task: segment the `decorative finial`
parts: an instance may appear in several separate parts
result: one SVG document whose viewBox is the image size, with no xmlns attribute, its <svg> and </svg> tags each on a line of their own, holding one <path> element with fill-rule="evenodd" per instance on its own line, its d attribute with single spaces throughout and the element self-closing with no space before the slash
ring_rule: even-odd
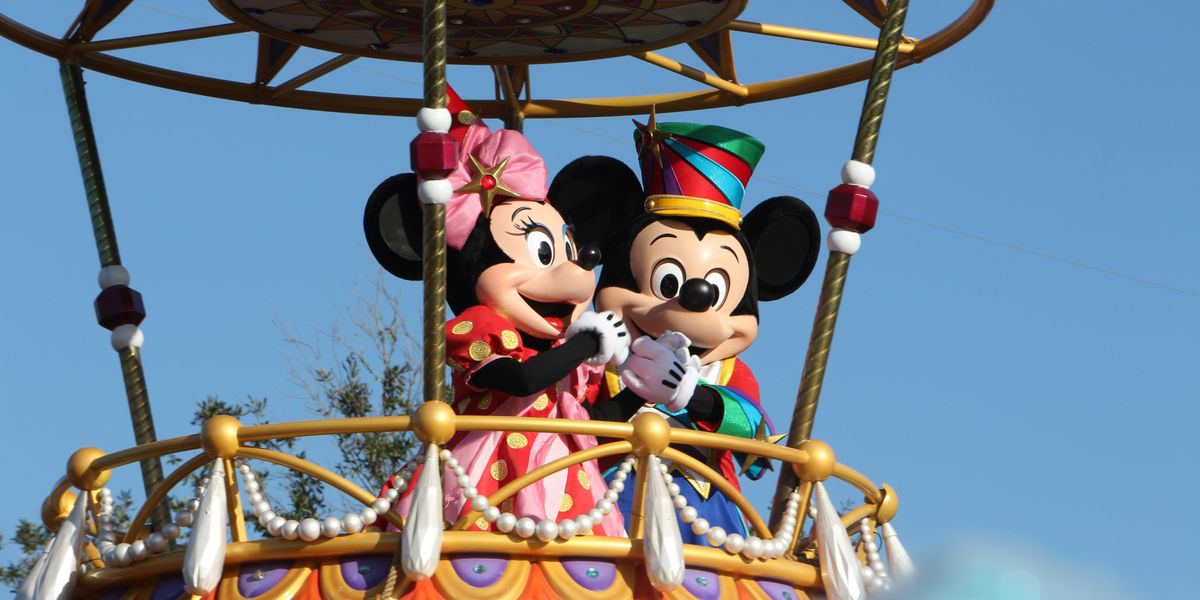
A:
<svg viewBox="0 0 1200 600">
<path fill-rule="evenodd" d="M 469 183 L 455 190 L 456 193 L 479 193 L 484 215 L 490 215 L 494 197 L 498 195 L 512 197 L 517 197 L 518 193 L 506 186 L 502 181 L 501 177 L 511 158 L 507 156 L 491 169 L 485 167 L 473 154 L 468 156 L 472 168 L 475 174 Z"/>
<path fill-rule="evenodd" d="M 662 167 L 662 161 L 660 144 L 670 136 L 670 134 L 662 131 L 657 128 L 656 114 L 656 106 L 652 105 L 648 123 L 642 124 L 635 120 L 632 120 L 640 134 L 641 142 L 638 151 L 639 156 L 648 151 L 653 155 L 657 166 Z"/>
</svg>

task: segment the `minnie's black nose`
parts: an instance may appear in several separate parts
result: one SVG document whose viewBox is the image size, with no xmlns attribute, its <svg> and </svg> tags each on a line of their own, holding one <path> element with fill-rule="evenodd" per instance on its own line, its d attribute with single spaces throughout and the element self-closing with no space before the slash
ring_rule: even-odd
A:
<svg viewBox="0 0 1200 600">
<path fill-rule="evenodd" d="M 601 252 L 596 246 L 585 246 L 579 249 L 577 258 L 575 261 L 576 264 L 585 270 L 591 271 L 600 264 L 602 257 Z"/>
<path fill-rule="evenodd" d="M 703 279 L 689 279 L 683 285 L 679 296 L 680 304 L 688 310 L 696 312 L 703 312 L 711 308 L 716 299 L 717 291 L 713 285 Z"/>
</svg>

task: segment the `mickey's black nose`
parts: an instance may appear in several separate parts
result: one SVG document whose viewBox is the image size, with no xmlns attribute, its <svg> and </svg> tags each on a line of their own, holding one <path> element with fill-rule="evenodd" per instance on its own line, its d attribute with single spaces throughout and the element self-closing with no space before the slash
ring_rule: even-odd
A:
<svg viewBox="0 0 1200 600">
<path fill-rule="evenodd" d="M 698 312 L 703 312 L 712 307 L 716 298 L 717 290 L 713 285 L 702 279 L 689 279 L 683 285 L 679 296 L 680 304 L 685 308 L 691 311 Z"/>
<path fill-rule="evenodd" d="M 601 252 L 596 246 L 585 246 L 579 249 L 577 258 L 575 261 L 576 264 L 585 270 L 591 271 L 600 264 L 602 257 Z"/>
</svg>

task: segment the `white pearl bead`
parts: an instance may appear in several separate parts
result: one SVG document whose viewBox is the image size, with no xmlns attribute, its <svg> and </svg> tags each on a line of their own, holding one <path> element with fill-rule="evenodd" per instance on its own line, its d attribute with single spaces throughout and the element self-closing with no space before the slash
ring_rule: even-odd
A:
<svg viewBox="0 0 1200 600">
<path fill-rule="evenodd" d="M 447 449 L 442 449 L 439 453 L 439 457 L 444 461 L 449 462 L 453 457 L 451 451 Z"/>
<path fill-rule="evenodd" d="M 200 504 L 200 500 L 195 498 L 191 498 L 185 505 L 188 512 L 195 512 L 198 508 Z"/>
<path fill-rule="evenodd" d="M 742 554 L 748 558 L 757 558 L 762 555 L 763 549 L 763 541 L 756 536 L 750 536 L 746 538 Z"/>
<path fill-rule="evenodd" d="M 342 524 L 341 519 L 334 516 L 328 516 L 321 522 L 321 532 L 324 536 L 332 538 L 338 536 L 341 532 Z"/>
<path fill-rule="evenodd" d="M 874 182 L 876 178 L 876 174 L 874 168 L 870 165 L 853 159 L 846 162 L 843 166 L 841 172 L 841 178 L 843 183 L 861 186 L 869 188 Z"/>
<path fill-rule="evenodd" d="M 342 515 L 341 522 L 342 527 L 346 533 L 358 533 L 362 528 L 363 524 L 362 520 L 358 514 L 354 512 L 349 512 Z"/>
<path fill-rule="evenodd" d="M 282 529 L 287 521 L 284 517 L 278 516 L 269 521 L 266 527 L 268 534 L 274 537 L 278 537 L 282 534 Z"/>
<path fill-rule="evenodd" d="M 422 107 L 417 114 L 417 121 L 419 130 L 423 132 L 430 132 L 445 133 L 449 131 L 452 123 L 452 119 L 450 111 L 445 108 L 436 108 Z"/>
<path fill-rule="evenodd" d="M 868 539 L 864 546 L 868 554 L 878 553 L 878 547 L 876 543 L 872 539 Z"/>
<path fill-rule="evenodd" d="M 236 465 L 237 470 L 245 475 L 251 473 L 252 470 L 250 466 L 244 462 L 238 461 Z"/>
<path fill-rule="evenodd" d="M 115 547 L 115 543 L 102 541 L 97 544 L 97 548 L 100 552 L 102 556 L 106 553 L 111 551 Z"/>
<path fill-rule="evenodd" d="M 493 506 L 489 506 L 483 509 L 483 517 L 487 522 L 491 523 L 495 523 L 499 519 L 501 512 L 499 508 Z"/>
<path fill-rule="evenodd" d="M 103 542 L 116 542 L 117 538 L 116 534 L 108 529 L 106 527 L 104 533 L 100 535 L 99 539 Z"/>
<path fill-rule="evenodd" d="M 193 520 L 193 516 L 191 512 L 184 510 L 175 514 L 175 522 L 178 526 L 183 527 L 190 526 Z"/>
<path fill-rule="evenodd" d="M 128 566 L 132 561 L 130 555 L 130 544 L 123 543 L 117 544 L 113 551 L 113 562 L 118 566 Z"/>
<path fill-rule="evenodd" d="M 624 481 L 615 480 L 610 484 L 609 489 L 619 494 L 624 491 L 625 487 Z"/>
<path fill-rule="evenodd" d="M 731 553 L 736 554 L 741 552 L 745 545 L 745 539 L 740 535 L 735 533 L 733 534 L 728 534 L 726 538 L 725 545 L 726 550 Z"/>
<path fill-rule="evenodd" d="M 426 204 L 447 204 L 453 194 L 453 187 L 447 179 L 441 179 L 439 180 L 421 180 L 418 184 L 418 196 L 421 201 Z"/>
<path fill-rule="evenodd" d="M 667 486 L 669 492 L 671 496 L 675 496 L 680 494 L 680 486 L 675 483 L 669 483 Z"/>
<path fill-rule="evenodd" d="M 473 509 L 479 511 L 483 511 L 490 507 L 487 496 L 477 495 L 471 500 L 471 505 Z"/>
<path fill-rule="evenodd" d="M 610 502 L 616 502 L 619 497 L 618 493 L 610 489 L 609 491 L 605 492 L 603 498 Z"/>
<path fill-rule="evenodd" d="M 614 476 L 613 479 L 614 482 L 622 482 L 626 481 L 628 476 L 628 472 L 619 470 Z"/>
<path fill-rule="evenodd" d="M 796 517 L 792 516 L 785 515 L 780 522 L 783 527 L 794 527 L 797 523 Z"/>
<path fill-rule="evenodd" d="M 715 526 L 709 528 L 706 537 L 710 546 L 719 547 L 725 543 L 726 539 L 726 531 L 721 527 Z"/>
<path fill-rule="evenodd" d="M 270 511 L 271 507 L 269 503 L 265 501 L 260 501 L 252 506 L 253 511 L 256 515 L 265 513 Z"/>
<path fill-rule="evenodd" d="M 150 557 L 150 551 L 145 541 L 143 540 L 137 540 L 131 544 L 130 543 L 129 554 L 130 558 L 134 561 L 140 561 Z"/>
<path fill-rule="evenodd" d="M 662 477 L 662 478 L 665 484 L 669 485 L 673 483 L 674 479 L 674 477 L 669 474 L 665 472 L 664 473 Z"/>
<path fill-rule="evenodd" d="M 169 540 L 177 539 L 182 533 L 182 532 L 179 526 L 173 523 L 169 523 L 163 526 L 162 532 L 165 537 Z"/>
<path fill-rule="evenodd" d="M 592 520 L 594 524 L 598 524 L 602 522 L 605 515 L 602 511 L 596 508 L 594 508 L 589 510 L 587 514 Z"/>
<path fill-rule="evenodd" d="M 858 252 L 861 247 L 861 235 L 856 232 L 839 228 L 833 228 L 830 232 L 827 239 L 827 247 L 832 251 L 853 255 Z"/>
<path fill-rule="evenodd" d="M 257 481 L 249 480 L 245 482 L 244 487 L 247 492 L 261 492 L 261 487 Z"/>
<path fill-rule="evenodd" d="M 699 536 L 705 535 L 710 528 L 709 522 L 703 518 L 697 518 L 692 523 L 691 529 L 693 533 Z"/>
<path fill-rule="evenodd" d="M 377 512 L 372 508 L 365 508 L 359 511 L 359 514 L 365 527 L 374 523 L 378 518 Z"/>
<path fill-rule="evenodd" d="M 101 268 L 98 274 L 97 281 L 101 290 L 117 285 L 129 286 L 131 279 L 130 275 L 126 268 L 120 265 L 111 265 Z"/>
<path fill-rule="evenodd" d="M 399 491 L 393 488 L 386 491 L 384 496 L 389 502 L 394 503 L 399 496 Z"/>
<path fill-rule="evenodd" d="M 312 542 L 320 537 L 322 529 L 321 523 L 316 518 L 306 518 L 300 522 L 298 532 L 300 539 L 307 542 Z"/>
<path fill-rule="evenodd" d="M 504 533 L 508 533 L 514 530 L 517 519 L 512 513 L 504 512 L 496 519 L 496 526 L 498 530 Z"/>
<path fill-rule="evenodd" d="M 529 538 L 536 532 L 536 523 L 530 517 L 524 517 L 517 520 L 514 529 L 515 533 L 522 538 Z"/>
<path fill-rule="evenodd" d="M 618 473 L 621 474 L 626 475 L 631 472 L 633 466 L 633 462 L 626 461 L 621 464 L 618 468 Z"/>
<path fill-rule="evenodd" d="M 874 570 L 867 566 L 863 566 L 861 570 L 862 575 L 863 579 L 869 580 L 874 578 L 875 576 Z"/>
<path fill-rule="evenodd" d="M 468 486 L 463 489 L 463 495 L 469 499 L 473 499 L 479 495 L 477 488 L 474 486 Z"/>
<path fill-rule="evenodd" d="M 106 487 L 99 489 L 98 494 L 102 501 L 103 500 L 112 498 L 112 493 L 110 489 Z"/>
<path fill-rule="evenodd" d="M 466 474 L 457 476 L 456 482 L 460 488 L 465 488 L 471 485 L 471 480 Z"/>
<path fill-rule="evenodd" d="M 698 518 L 698 512 L 696 508 L 691 506 L 688 506 L 680 510 L 680 520 L 685 523 L 691 523 Z"/>
<path fill-rule="evenodd" d="M 669 472 L 670 467 L 667 464 L 663 463 L 659 463 L 658 468 L 661 473 L 665 475 Z"/>
<path fill-rule="evenodd" d="M 593 519 L 589 516 L 585 514 L 574 517 L 577 525 L 577 530 L 581 532 L 587 532 L 591 530 L 594 525 Z"/>
<path fill-rule="evenodd" d="M 602 499 L 597 502 L 596 507 L 602 514 L 607 515 L 612 511 L 613 507 L 613 502 L 606 499 Z"/>
<path fill-rule="evenodd" d="M 264 498 L 260 492 L 256 492 L 248 494 L 248 500 L 251 505 L 264 501 Z"/>
<path fill-rule="evenodd" d="M 156 553 L 164 551 L 168 546 L 168 540 L 164 534 L 156 532 L 149 535 L 146 539 L 146 545 L 149 551 Z"/>
<path fill-rule="evenodd" d="M 675 495 L 672 499 L 673 506 L 677 509 L 682 509 L 688 506 L 688 502 L 686 497 L 682 495 Z"/>
<path fill-rule="evenodd" d="M 271 511 L 267 511 L 258 515 L 258 520 L 260 524 L 264 526 L 277 516 L 275 512 Z"/>
<path fill-rule="evenodd" d="M 466 469 L 456 464 L 451 469 L 455 477 L 461 477 L 466 475 Z"/>
<path fill-rule="evenodd" d="M 288 540 L 294 540 L 298 538 L 299 534 L 300 522 L 293 520 L 287 520 L 281 528 L 281 535 Z"/>
<path fill-rule="evenodd" d="M 569 540 L 575 536 L 578 530 L 578 525 L 574 519 L 567 519 L 557 524 L 558 533 L 558 537 L 565 540 Z"/>
<path fill-rule="evenodd" d="M 556 522 L 550 519 L 543 519 L 538 521 L 535 527 L 535 533 L 538 539 L 545 542 L 553 540 L 558 534 L 558 527 Z"/>
<path fill-rule="evenodd" d="M 391 506 L 391 502 L 383 498 L 377 498 L 372 504 L 371 508 L 377 513 L 382 514 L 386 514 L 390 510 Z"/>
</svg>

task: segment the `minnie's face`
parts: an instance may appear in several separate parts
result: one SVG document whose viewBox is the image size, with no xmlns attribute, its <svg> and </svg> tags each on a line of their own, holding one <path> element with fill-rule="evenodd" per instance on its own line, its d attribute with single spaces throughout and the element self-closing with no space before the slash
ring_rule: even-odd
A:
<svg viewBox="0 0 1200 600">
<path fill-rule="evenodd" d="M 496 264 L 483 271 L 476 282 L 476 294 L 480 302 L 492 308 L 515 324 L 523 332 L 545 340 L 559 338 L 569 323 L 585 311 L 595 290 L 595 275 L 574 263 L 578 253 L 572 233 L 560 214 L 550 204 L 521 200 L 510 200 L 494 206 L 490 218 L 490 232 L 497 245 L 514 262 Z"/>
<path fill-rule="evenodd" d="M 612 311 L 622 317 L 634 338 L 643 335 L 658 336 L 669 330 L 681 332 L 689 337 L 693 344 L 692 351 L 705 364 L 737 355 L 751 344 L 756 336 L 758 325 L 756 316 L 746 314 L 734 316 L 732 312 L 744 296 L 750 281 L 750 267 L 744 246 L 732 233 L 713 229 L 700 238 L 693 229 L 682 222 L 668 219 L 651 222 L 635 237 L 630 250 L 630 264 L 637 291 L 615 286 L 602 288 L 597 297 L 597 309 Z"/>
</svg>

